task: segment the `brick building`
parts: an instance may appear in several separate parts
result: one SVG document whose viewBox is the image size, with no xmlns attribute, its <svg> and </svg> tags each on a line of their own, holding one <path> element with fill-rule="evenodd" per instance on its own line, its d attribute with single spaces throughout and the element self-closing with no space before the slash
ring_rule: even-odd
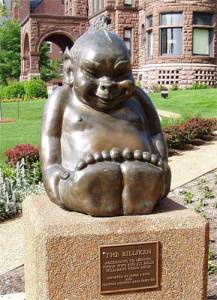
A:
<svg viewBox="0 0 217 300">
<path fill-rule="evenodd" d="M 72 46 L 74 42 L 100 14 L 109 14 L 112 20 L 111 28 L 125 40 L 126 44 L 131 50 L 133 72 L 142 82 L 144 87 L 150 87 L 157 84 L 168 86 L 176 82 L 180 87 L 190 85 L 194 82 L 204 82 L 210 85 L 217 85 L 217 0 L 211 0 L 29 0 L 20 0 L 16 13 L 22 23 L 22 71 L 21 78 L 28 78 L 39 73 L 38 61 L 39 57 L 39 47 L 43 41 L 49 41 L 57 45 L 63 52 L 66 46 Z"/>
</svg>

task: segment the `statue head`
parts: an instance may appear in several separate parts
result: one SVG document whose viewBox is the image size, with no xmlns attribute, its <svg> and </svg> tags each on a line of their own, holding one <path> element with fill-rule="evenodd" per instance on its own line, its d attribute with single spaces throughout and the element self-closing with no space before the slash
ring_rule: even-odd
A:
<svg viewBox="0 0 217 300">
<path fill-rule="evenodd" d="M 132 95 L 134 88 L 134 80 L 132 74 L 130 62 L 130 54 L 123 40 L 114 33 L 104 29 L 98 30 L 91 30 L 82 35 L 75 43 L 71 49 L 72 50 L 66 49 L 64 56 L 64 64 L 65 82 L 69 84 L 73 85 L 74 91 L 77 97 L 80 101 L 93 108 L 100 111 L 108 111 L 120 106 L 122 102 L 127 100 Z"/>
</svg>

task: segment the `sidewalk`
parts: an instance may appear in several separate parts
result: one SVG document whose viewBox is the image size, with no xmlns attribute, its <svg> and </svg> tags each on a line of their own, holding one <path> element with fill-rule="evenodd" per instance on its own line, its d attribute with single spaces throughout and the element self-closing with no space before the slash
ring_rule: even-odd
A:
<svg viewBox="0 0 217 300">
<path fill-rule="evenodd" d="M 1 275 L 13 269 L 14 269 L 23 264 L 24 259 L 23 254 L 23 246 L 24 242 L 23 225 L 22 218 L 20 217 L 12 220 L 9 220 L 0 224 L 0 275 Z"/>
<path fill-rule="evenodd" d="M 3 295 L 1 296 L 0 294 L 0 300 L 25 300 L 25 293 L 14 293 L 12 294 Z"/>
<path fill-rule="evenodd" d="M 197 147 L 190 151 L 186 151 L 181 153 L 180 155 L 169 158 L 169 164 L 171 168 L 172 176 L 171 190 L 180 186 L 208 172 L 216 168 L 217 168 L 217 141 L 211 141 L 204 145 Z"/>
<path fill-rule="evenodd" d="M 171 189 L 178 187 L 212 170 L 217 167 L 217 141 L 213 141 L 199 147 L 198 146 L 196 150 L 186 151 L 178 156 L 174 156 L 169 159 L 169 163 L 171 167 L 172 173 L 172 182 Z M 21 217 L 13 220 L 8 221 L 4 223 L 0 224 L 0 275 L 5 273 L 12 269 L 16 268 L 24 263 L 24 256 L 23 245 L 24 241 L 23 234 L 24 230 Z"/>
</svg>

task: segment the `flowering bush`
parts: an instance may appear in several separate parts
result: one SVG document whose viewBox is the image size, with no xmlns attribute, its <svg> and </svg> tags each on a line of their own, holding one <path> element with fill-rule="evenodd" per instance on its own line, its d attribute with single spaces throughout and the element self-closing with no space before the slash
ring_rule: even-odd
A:
<svg viewBox="0 0 217 300">
<path fill-rule="evenodd" d="M 22 161 L 20 160 L 25 159 L 26 164 L 31 164 L 38 161 L 39 159 L 39 148 L 36 146 L 29 144 L 19 144 L 12 148 L 11 148 L 5 151 L 5 152 L 7 159 L 7 163 L 10 165 L 15 166 L 17 162 Z"/>
<path fill-rule="evenodd" d="M 41 194 L 44 190 L 42 183 L 39 181 L 34 183 L 33 177 L 28 174 L 28 169 L 25 165 L 24 159 L 22 159 L 21 162 L 17 162 L 16 167 L 17 168 L 13 168 L 8 166 L 0 166 L 0 222 L 8 218 L 11 218 L 22 212 L 22 203 L 25 198 L 30 194 Z M 36 174 L 37 179 L 37 166 L 35 172 L 32 166 L 32 174 Z"/>
<path fill-rule="evenodd" d="M 192 118 L 179 125 L 168 126 L 163 130 L 167 141 L 168 147 L 172 149 L 182 149 L 184 145 L 191 143 L 194 139 L 202 139 L 205 135 L 210 134 L 217 128 L 217 119 Z"/>
</svg>

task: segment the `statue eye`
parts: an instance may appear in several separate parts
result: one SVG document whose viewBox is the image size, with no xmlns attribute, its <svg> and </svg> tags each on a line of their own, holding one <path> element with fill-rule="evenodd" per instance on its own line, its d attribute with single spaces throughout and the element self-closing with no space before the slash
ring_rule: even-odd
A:
<svg viewBox="0 0 217 300">
<path fill-rule="evenodd" d="M 86 68 L 85 69 L 85 73 L 90 76 L 95 77 L 97 77 L 97 71 L 92 69 Z"/>
</svg>

